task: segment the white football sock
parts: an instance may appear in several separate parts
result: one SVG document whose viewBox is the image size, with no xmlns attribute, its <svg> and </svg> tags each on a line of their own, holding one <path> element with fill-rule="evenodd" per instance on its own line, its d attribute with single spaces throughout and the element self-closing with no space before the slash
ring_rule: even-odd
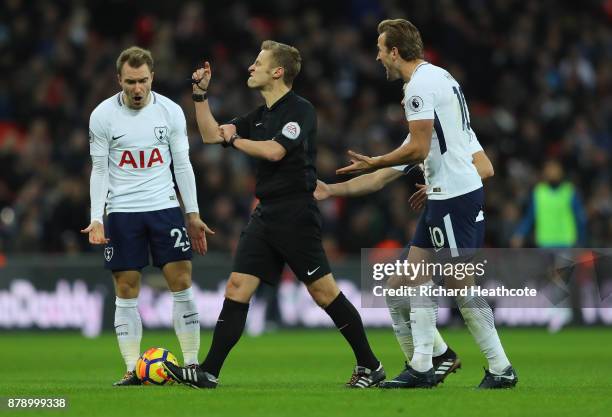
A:
<svg viewBox="0 0 612 417">
<path fill-rule="evenodd" d="M 427 371 L 433 367 L 432 361 L 433 347 L 435 337 L 437 314 L 437 304 L 432 298 L 424 296 L 416 296 L 411 299 L 411 311 L 410 313 L 412 333 L 414 345 L 414 354 L 409 366 L 419 372 L 423 372 Z M 433 282 L 431 281 L 422 285 L 427 286 L 432 286 Z"/>
<path fill-rule="evenodd" d="M 185 365 L 198 364 L 198 353 L 200 345 L 200 328 L 198 311 L 194 301 L 194 297 L 192 287 L 176 292 L 172 292 L 173 298 L 173 320 L 174 328 L 182 350 L 184 362 Z"/>
<path fill-rule="evenodd" d="M 390 315 L 392 319 L 392 326 L 398 343 L 408 362 L 412 359 L 414 351 L 414 346 L 410 321 L 410 303 L 408 297 L 403 297 L 387 296 L 386 299 Z M 436 327 L 434 335 L 433 357 L 439 356 L 446 352 L 448 346 Z"/>
<path fill-rule="evenodd" d="M 437 357 L 440 356 L 445 353 L 448 348 L 448 347 L 438 330 L 436 327 L 434 335 L 433 353 L 433 357 Z"/>
<path fill-rule="evenodd" d="M 457 296 L 456 300 L 464 320 L 468 328 L 482 352 L 488 360 L 489 370 L 491 373 L 500 375 L 510 364 L 502 345 L 495 327 L 493 313 L 490 307 L 483 297 Z"/>
<path fill-rule="evenodd" d="M 114 325 L 120 350 L 125 362 L 127 371 L 134 371 L 137 360 L 140 355 L 140 344 L 142 336 L 142 324 L 139 312 L 137 307 L 138 303 L 138 298 L 128 299 L 124 299 L 116 297 L 115 305 L 116 304 Z"/>
<path fill-rule="evenodd" d="M 407 361 L 410 362 L 413 356 L 414 351 L 414 347 L 410 322 L 410 303 L 408 297 L 387 296 L 386 299 L 387 304 L 392 321 L 392 325 L 395 336 L 399 344 L 401 349 L 405 356 Z"/>
</svg>

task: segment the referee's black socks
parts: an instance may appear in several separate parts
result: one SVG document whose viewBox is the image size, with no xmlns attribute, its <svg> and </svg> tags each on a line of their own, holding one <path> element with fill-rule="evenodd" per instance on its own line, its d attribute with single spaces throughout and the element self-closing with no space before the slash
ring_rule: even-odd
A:
<svg viewBox="0 0 612 417">
<path fill-rule="evenodd" d="M 341 291 L 338 296 L 325 308 L 325 310 L 344 337 L 348 342 L 352 348 L 359 366 L 363 366 L 372 370 L 376 370 L 380 363 L 371 350 L 363 325 L 361 318 L 358 312 L 348 299 L 347 299 Z"/>
<path fill-rule="evenodd" d="M 249 303 L 242 303 L 226 298 L 224 303 L 214 330 L 211 346 L 207 355 L 200 368 L 218 378 L 221 368 L 226 358 L 230 351 L 239 340 L 245 326 L 248 311 L 249 307 Z"/>
</svg>

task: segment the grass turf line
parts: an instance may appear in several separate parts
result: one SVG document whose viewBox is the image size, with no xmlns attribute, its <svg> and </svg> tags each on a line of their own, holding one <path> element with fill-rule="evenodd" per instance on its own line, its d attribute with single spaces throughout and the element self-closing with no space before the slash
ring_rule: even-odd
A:
<svg viewBox="0 0 612 417">
<path fill-rule="evenodd" d="M 442 330 L 442 334 L 463 360 L 463 368 L 439 387 L 431 390 L 348 390 L 342 386 L 349 378 L 354 364 L 351 351 L 337 331 L 284 331 L 255 338 L 244 336 L 226 361 L 221 377 L 221 385 L 217 390 L 203 391 L 180 386 L 115 388 L 110 385 L 122 375 L 124 370 L 114 334 L 106 334 L 96 339 L 86 339 L 75 333 L 31 333 L 3 332 L 1 337 L 4 356 L 0 397 L 67 397 L 70 405 L 66 410 L 7 410 L 6 404 L 0 405 L 0 415 L 31 416 L 50 415 L 73 416 L 226 416 L 408 416 L 555 416 L 608 416 L 612 405 L 612 385 L 611 360 L 612 331 L 604 328 L 574 328 L 551 335 L 540 329 L 501 329 L 500 335 L 520 380 L 516 390 L 491 392 L 473 389 L 482 378 L 485 361 L 466 330 Z M 368 334 L 375 351 L 383 362 L 389 378 L 395 376 L 403 367 L 403 357 L 390 330 L 370 330 Z M 145 331 L 141 350 L 154 346 L 166 347 L 182 359 L 178 342 L 171 331 Z M 210 344 L 211 332 L 202 332 L 201 358 Z"/>
</svg>

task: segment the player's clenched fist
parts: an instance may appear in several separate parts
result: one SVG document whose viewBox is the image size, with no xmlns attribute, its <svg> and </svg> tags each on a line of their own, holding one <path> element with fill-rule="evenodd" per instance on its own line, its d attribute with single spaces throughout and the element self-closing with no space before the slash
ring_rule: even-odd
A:
<svg viewBox="0 0 612 417">
<path fill-rule="evenodd" d="M 206 60 L 203 67 L 196 70 L 192 75 L 192 79 L 194 80 L 193 87 L 193 93 L 200 93 L 208 89 L 209 84 L 212 74 L 210 63 Z"/>
<path fill-rule="evenodd" d="M 226 142 L 229 141 L 232 136 L 237 133 L 236 125 L 232 124 L 225 124 L 220 126 L 219 127 L 219 132 L 220 134 Z"/>
<path fill-rule="evenodd" d="M 81 233 L 88 234 L 89 239 L 89 243 L 94 244 L 105 244 L 109 242 L 109 239 L 105 238 L 105 233 L 103 225 L 97 221 L 92 221 L 87 228 L 81 230 Z"/>
</svg>

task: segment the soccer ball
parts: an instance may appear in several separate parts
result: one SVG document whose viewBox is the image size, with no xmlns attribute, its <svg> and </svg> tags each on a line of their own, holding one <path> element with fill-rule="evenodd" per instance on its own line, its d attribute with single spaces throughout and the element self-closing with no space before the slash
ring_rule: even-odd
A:
<svg viewBox="0 0 612 417">
<path fill-rule="evenodd" d="M 159 385 L 172 384 L 173 380 L 168 376 L 162 365 L 163 361 L 168 361 L 178 366 L 178 362 L 175 356 L 166 349 L 154 347 L 145 351 L 137 361 L 136 366 L 136 376 L 146 385 Z"/>
</svg>

